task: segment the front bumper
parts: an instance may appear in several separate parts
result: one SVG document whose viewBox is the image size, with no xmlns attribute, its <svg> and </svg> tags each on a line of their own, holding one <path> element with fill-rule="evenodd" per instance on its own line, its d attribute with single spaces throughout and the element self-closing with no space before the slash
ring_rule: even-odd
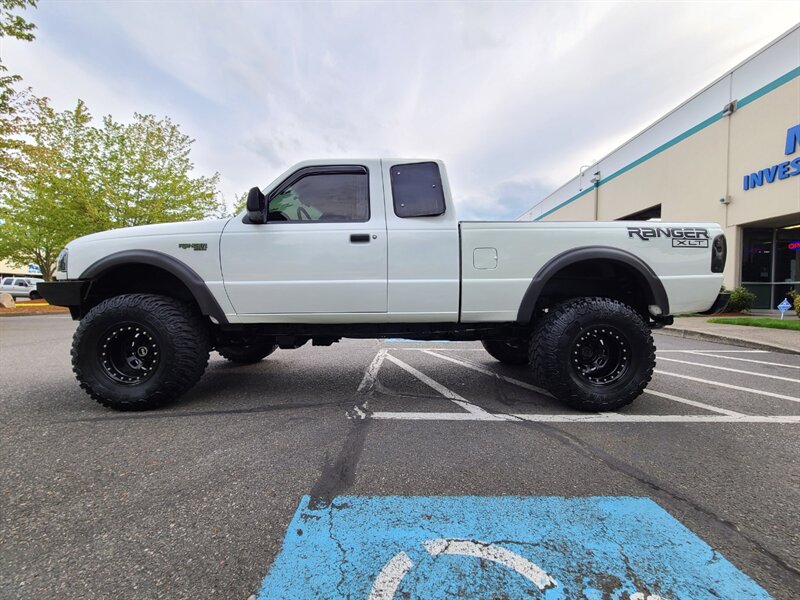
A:
<svg viewBox="0 0 800 600">
<path fill-rule="evenodd" d="M 65 280 L 63 281 L 54 281 L 38 283 L 37 290 L 42 297 L 51 305 L 62 306 L 69 307 L 74 316 L 77 312 L 85 297 L 89 282 L 85 280 Z"/>
<path fill-rule="evenodd" d="M 715 301 L 709 309 L 698 314 L 717 314 L 723 311 L 726 307 L 730 298 L 730 294 L 720 293 Z"/>
</svg>

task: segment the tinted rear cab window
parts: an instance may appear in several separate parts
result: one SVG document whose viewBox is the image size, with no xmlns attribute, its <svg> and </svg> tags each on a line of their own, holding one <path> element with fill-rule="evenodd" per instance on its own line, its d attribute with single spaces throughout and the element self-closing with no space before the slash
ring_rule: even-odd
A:
<svg viewBox="0 0 800 600">
<path fill-rule="evenodd" d="M 391 168 L 391 183 L 395 214 L 399 217 L 405 218 L 412 217 L 439 216 L 445 213 L 445 204 L 440 173 L 438 164 L 432 162 L 396 165 Z"/>
</svg>

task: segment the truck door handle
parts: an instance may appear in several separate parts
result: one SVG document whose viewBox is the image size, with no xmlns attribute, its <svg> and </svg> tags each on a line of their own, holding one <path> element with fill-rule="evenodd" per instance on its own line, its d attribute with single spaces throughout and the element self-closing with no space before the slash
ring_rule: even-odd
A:
<svg viewBox="0 0 800 600">
<path fill-rule="evenodd" d="M 368 243 L 370 239 L 369 234 L 350 234 L 350 243 Z"/>
</svg>

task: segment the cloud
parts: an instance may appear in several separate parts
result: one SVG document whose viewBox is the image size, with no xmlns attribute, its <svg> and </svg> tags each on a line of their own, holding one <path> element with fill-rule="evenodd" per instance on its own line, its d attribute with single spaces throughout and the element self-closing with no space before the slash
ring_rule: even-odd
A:
<svg viewBox="0 0 800 600">
<path fill-rule="evenodd" d="M 498 184 L 474 196 L 456 199 L 460 218 L 464 220 L 513 220 L 530 208 L 533 199 L 542 197 L 549 193 L 552 189 L 549 184 L 539 181 L 507 181 Z"/>
<path fill-rule="evenodd" d="M 609 151 L 776 36 L 800 18 L 800 5 L 738 2 L 717 3 L 236 3 L 48 2 L 28 15 L 39 24 L 38 39 L 31 44 L 5 43 L 2 59 L 40 94 L 49 96 L 62 108 L 83 97 L 96 115 L 110 113 L 122 121 L 137 111 L 171 116 L 196 142 L 192 155 L 199 173 L 221 172 L 221 189 L 229 200 L 254 185 L 264 185 L 296 161 L 318 157 L 391 156 L 433 157 L 446 159 L 459 208 L 466 217 L 513 218 L 578 172 L 579 167 Z"/>
</svg>

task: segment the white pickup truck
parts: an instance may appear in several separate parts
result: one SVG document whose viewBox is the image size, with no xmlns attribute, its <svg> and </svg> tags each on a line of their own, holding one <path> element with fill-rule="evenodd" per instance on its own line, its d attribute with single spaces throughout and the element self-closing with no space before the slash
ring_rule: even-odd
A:
<svg viewBox="0 0 800 600">
<path fill-rule="evenodd" d="M 82 387 L 104 406 L 124 410 L 150 409 L 173 400 L 193 386 L 203 374 L 212 348 L 233 362 L 257 362 L 279 348 L 296 348 L 311 340 L 314 345 L 330 345 L 344 337 L 479 340 L 497 361 L 530 367 L 536 380 L 559 400 L 581 410 L 610 411 L 634 401 L 651 379 L 656 353 L 650 329 L 671 323 L 670 314 L 718 310 L 726 250 L 725 238 L 718 224 L 631 222 L 459 222 L 442 161 L 369 159 L 310 161 L 292 167 L 263 190 L 251 188 L 245 211 L 231 219 L 152 225 L 106 231 L 72 241 L 59 257 L 55 281 L 37 286 L 49 303 L 69 307 L 73 318 L 80 320 L 72 345 L 72 367 Z"/>
</svg>

